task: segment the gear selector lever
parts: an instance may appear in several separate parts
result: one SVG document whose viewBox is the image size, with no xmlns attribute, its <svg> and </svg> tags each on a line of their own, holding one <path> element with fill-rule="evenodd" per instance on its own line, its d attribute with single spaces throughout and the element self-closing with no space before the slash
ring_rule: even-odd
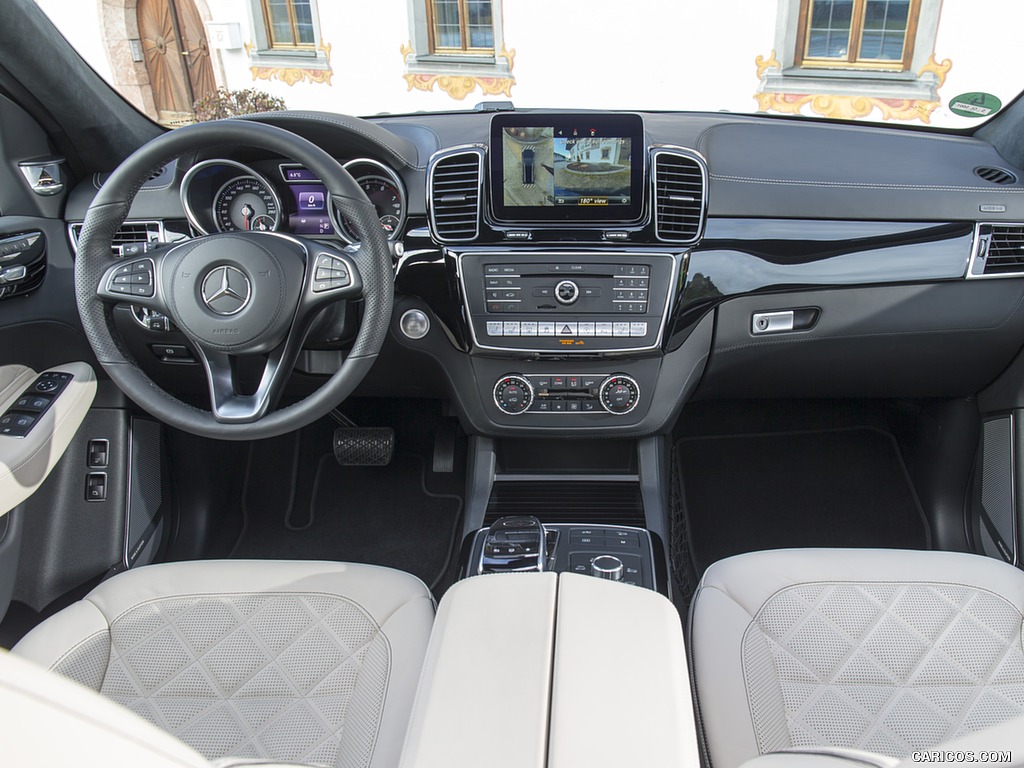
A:
<svg viewBox="0 0 1024 768">
<path fill-rule="evenodd" d="M 538 518 L 531 516 L 506 516 L 498 519 L 490 527 L 485 537 L 479 571 L 481 573 L 508 572 L 543 572 L 546 556 L 546 534 L 543 526 Z"/>
</svg>

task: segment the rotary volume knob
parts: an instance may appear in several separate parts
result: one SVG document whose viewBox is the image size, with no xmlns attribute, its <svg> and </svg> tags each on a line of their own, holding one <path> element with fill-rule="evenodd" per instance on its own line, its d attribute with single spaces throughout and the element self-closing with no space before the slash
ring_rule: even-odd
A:
<svg viewBox="0 0 1024 768">
<path fill-rule="evenodd" d="M 498 408 L 503 412 L 510 415 L 518 415 L 526 411 L 532 403 L 534 395 L 532 387 L 527 379 L 519 374 L 507 374 L 498 380 L 494 388 L 494 400 Z"/>
<path fill-rule="evenodd" d="M 573 280 L 563 280 L 556 285 L 554 291 L 554 295 L 557 301 L 562 304 L 567 305 L 573 304 L 579 298 L 580 292 L 579 286 Z"/>
<path fill-rule="evenodd" d="M 599 391 L 599 398 L 602 405 L 608 412 L 617 415 L 623 415 L 632 411 L 639 404 L 640 394 L 640 389 L 636 380 L 629 376 L 621 373 L 609 376 L 601 385 Z"/>
</svg>

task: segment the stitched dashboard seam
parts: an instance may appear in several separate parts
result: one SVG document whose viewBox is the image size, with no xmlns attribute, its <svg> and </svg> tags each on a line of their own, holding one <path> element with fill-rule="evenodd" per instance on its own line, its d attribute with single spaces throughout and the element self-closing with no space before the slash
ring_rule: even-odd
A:
<svg viewBox="0 0 1024 768">
<path fill-rule="evenodd" d="M 886 136 L 886 140 L 909 140 L 919 144 L 920 141 L 928 141 L 957 144 L 981 149 L 985 146 L 976 140 L 951 137 L 923 136 L 918 133 L 903 135 L 895 131 L 887 131 L 894 135 Z M 873 125 L 867 124 L 861 127 L 855 127 L 820 125 L 801 125 L 800 130 L 833 133 L 853 133 L 859 135 L 868 135 L 872 128 L 876 130 L 884 130 L 881 125 Z M 762 130 L 778 127 L 775 125 L 762 123 L 751 120 L 714 124 L 707 127 L 697 136 L 697 141 L 703 140 L 705 136 L 719 129 L 738 126 L 742 126 L 754 130 Z"/>
<path fill-rule="evenodd" d="M 711 173 L 711 178 L 720 181 L 755 184 L 816 187 L 847 189 L 865 189 L 940 192 L 969 192 L 1007 194 L 1024 194 L 1024 189 L 1003 189 L 969 186 L 934 185 L 884 184 L 865 182 L 837 182 L 806 180 L 791 180 L 751 177 L 724 175 Z"/>
</svg>

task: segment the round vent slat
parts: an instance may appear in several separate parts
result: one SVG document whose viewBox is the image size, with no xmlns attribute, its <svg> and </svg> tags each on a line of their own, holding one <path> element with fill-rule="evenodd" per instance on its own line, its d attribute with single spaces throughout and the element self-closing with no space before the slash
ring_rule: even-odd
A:
<svg viewBox="0 0 1024 768">
<path fill-rule="evenodd" d="M 1003 185 L 1016 183 L 1017 179 L 1016 175 L 1005 169 L 993 166 L 983 166 L 975 169 L 974 172 L 978 177 L 990 183 Z"/>
</svg>

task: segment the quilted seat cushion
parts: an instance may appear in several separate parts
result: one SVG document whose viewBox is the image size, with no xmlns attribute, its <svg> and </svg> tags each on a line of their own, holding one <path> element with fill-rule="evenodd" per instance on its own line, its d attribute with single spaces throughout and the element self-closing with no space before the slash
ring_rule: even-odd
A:
<svg viewBox="0 0 1024 768">
<path fill-rule="evenodd" d="M 383 751 L 397 754 L 405 729 L 394 732 L 384 720 L 385 705 L 408 712 L 432 617 L 433 603 L 424 586 L 412 577 L 373 567 L 320 564 L 316 582 L 296 591 L 289 575 L 310 564 L 268 563 L 259 566 L 282 576 L 274 587 L 248 592 L 232 589 L 213 591 L 218 578 L 200 592 L 148 596 L 125 604 L 91 628 L 78 620 L 78 638 L 49 663 L 52 669 L 105 695 L 182 740 L 207 758 L 242 757 L 324 766 L 366 766 L 392 763 L 373 759 L 380 740 Z M 208 567 L 210 563 L 152 567 L 130 572 L 102 585 L 83 602 L 110 608 L 102 591 L 121 591 L 126 580 L 167 580 L 166 568 Z M 47 621 L 26 638 L 15 652 L 36 656 L 57 629 Z M 224 564 L 220 572 L 233 571 L 227 581 L 242 581 L 253 565 Z M 413 635 L 393 631 L 406 625 L 404 614 L 418 615 Z M 380 579 L 383 595 L 370 594 L 365 585 Z M 412 681 L 392 679 L 415 671 Z"/>
<path fill-rule="evenodd" d="M 709 567 L 695 598 L 691 630 L 694 674 L 706 748 L 713 768 L 737 765 L 753 757 L 795 747 L 832 747 L 867 751 L 898 758 L 1024 715 L 1024 574 L 995 560 L 957 553 L 850 550 L 778 550 L 733 557 Z"/>
</svg>

